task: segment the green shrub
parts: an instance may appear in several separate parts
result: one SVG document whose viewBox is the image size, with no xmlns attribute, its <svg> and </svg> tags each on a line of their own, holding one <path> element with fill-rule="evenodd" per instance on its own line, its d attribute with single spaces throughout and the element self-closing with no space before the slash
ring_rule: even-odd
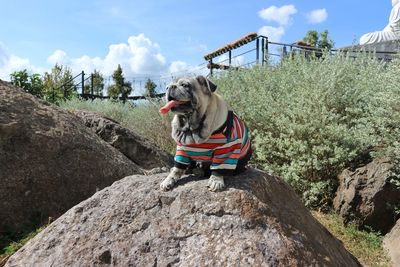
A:
<svg viewBox="0 0 400 267">
<path fill-rule="evenodd" d="M 383 236 L 379 233 L 375 232 L 370 229 L 368 231 L 360 230 L 353 224 L 344 225 L 340 218 L 335 214 L 326 214 L 314 211 L 311 214 L 337 238 L 342 241 L 345 248 L 357 258 L 363 266 L 390 266 L 390 259 L 382 246 Z"/>
<path fill-rule="evenodd" d="M 309 206 L 320 206 L 329 202 L 336 185 L 336 178 L 339 171 L 348 166 L 354 161 L 360 161 L 364 157 L 394 154 L 393 146 L 399 147 L 400 133 L 399 125 L 400 119 L 400 60 L 387 65 L 364 55 L 356 59 L 351 59 L 339 54 L 335 56 L 324 55 L 323 60 L 307 60 L 301 57 L 283 61 L 280 65 L 274 65 L 230 72 L 216 80 L 219 91 L 236 111 L 245 119 L 252 133 L 254 144 L 254 161 L 261 165 L 266 169 L 283 177 L 303 198 Z"/>
<path fill-rule="evenodd" d="M 17 234 L 4 234 L 0 235 L 0 264 L 2 260 L 8 256 L 13 254 L 30 240 L 43 230 L 48 225 L 44 225 L 44 226 L 34 229 L 22 231 L 24 232 Z"/>
<path fill-rule="evenodd" d="M 87 110 L 97 112 L 118 122 L 123 126 L 142 136 L 158 146 L 162 149 L 171 153 L 174 153 L 175 145 L 171 137 L 171 131 L 170 124 L 171 118 L 168 116 L 162 115 L 158 112 L 159 108 L 163 105 L 163 101 L 144 101 L 135 105 L 128 102 L 124 103 L 118 101 L 106 100 L 92 100 L 87 101 L 75 98 L 60 103 L 60 106 L 67 109 L 76 109 Z"/>
<path fill-rule="evenodd" d="M 43 82 L 39 74 L 35 73 L 36 74 L 28 74 L 28 71 L 25 69 L 21 71 L 16 71 L 10 74 L 11 82 L 13 84 L 20 87 L 25 90 L 25 91 L 34 95 L 38 97 L 42 97 L 43 95 Z"/>
</svg>

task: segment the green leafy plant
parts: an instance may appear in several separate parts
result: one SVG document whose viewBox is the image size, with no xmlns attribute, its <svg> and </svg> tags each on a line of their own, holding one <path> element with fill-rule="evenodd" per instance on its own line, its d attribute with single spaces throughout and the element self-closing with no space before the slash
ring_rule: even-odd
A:
<svg viewBox="0 0 400 267">
<path fill-rule="evenodd" d="M 116 99 L 119 97 L 125 102 L 128 96 L 132 91 L 132 84 L 129 82 L 125 81 L 125 77 L 123 75 L 123 71 L 119 63 L 117 68 L 114 72 L 112 76 L 114 83 L 114 84 L 109 86 L 108 89 L 108 94 L 111 98 Z"/>
<path fill-rule="evenodd" d="M 87 94 L 91 94 L 93 90 L 93 94 L 96 95 L 102 96 L 103 95 L 104 85 L 104 78 L 102 74 L 98 70 L 94 70 L 89 80 L 85 83 L 84 88 L 84 93 Z"/>
<path fill-rule="evenodd" d="M 43 98 L 48 101 L 54 103 L 58 104 L 60 100 L 65 99 L 69 99 L 77 94 L 75 86 L 72 79 L 73 78 L 71 69 L 62 65 L 56 64 L 50 72 L 45 72 L 43 82 L 44 89 L 43 92 Z"/>
<path fill-rule="evenodd" d="M 336 178 L 339 172 L 364 155 L 373 157 L 391 154 L 394 145 L 398 147 L 400 138 L 400 111 L 398 103 L 400 103 L 400 78 L 399 74 L 400 62 L 397 60 L 389 64 L 382 63 L 367 55 L 360 54 L 356 59 L 347 57 L 343 54 L 332 55 L 326 54 L 321 59 L 309 60 L 299 57 L 284 61 L 280 64 L 230 72 L 215 81 L 227 101 L 247 122 L 252 133 L 254 153 L 253 161 L 270 171 L 281 176 L 293 187 L 309 206 L 320 206 L 324 201 L 328 206 L 337 183 Z"/>
<path fill-rule="evenodd" d="M 303 41 L 312 46 L 316 48 L 325 49 L 332 49 L 334 45 L 334 41 L 329 37 L 329 31 L 327 30 L 322 31 L 324 32 L 319 33 L 315 30 L 309 30 L 306 34 L 306 35 L 303 39 Z"/>
<path fill-rule="evenodd" d="M 30 75 L 26 69 L 24 69 L 24 70 L 16 72 L 10 73 L 11 83 L 22 88 L 27 92 L 32 94 L 38 97 L 42 97 L 43 95 L 43 83 L 40 74 L 35 73 Z"/>
<path fill-rule="evenodd" d="M 145 91 L 144 95 L 146 96 L 153 97 L 157 94 L 156 89 L 157 85 L 150 79 L 149 78 L 146 82 L 145 87 Z"/>
</svg>

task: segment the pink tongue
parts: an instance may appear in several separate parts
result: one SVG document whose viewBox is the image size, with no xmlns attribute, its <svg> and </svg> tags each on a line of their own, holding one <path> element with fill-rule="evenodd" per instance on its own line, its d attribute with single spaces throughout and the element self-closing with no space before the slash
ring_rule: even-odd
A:
<svg viewBox="0 0 400 267">
<path fill-rule="evenodd" d="M 161 108 L 160 108 L 159 112 L 163 114 L 167 113 L 171 108 L 176 106 L 184 102 L 176 100 L 172 100 L 170 101 L 166 104 L 166 105 Z"/>
</svg>

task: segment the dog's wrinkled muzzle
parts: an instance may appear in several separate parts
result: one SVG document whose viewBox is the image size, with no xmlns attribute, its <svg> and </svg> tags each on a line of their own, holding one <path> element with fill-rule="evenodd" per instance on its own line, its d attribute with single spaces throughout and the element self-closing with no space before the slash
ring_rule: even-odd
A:
<svg viewBox="0 0 400 267">
<path fill-rule="evenodd" d="M 168 112 L 173 108 L 178 107 L 181 105 L 184 105 L 188 103 L 184 101 L 175 100 L 171 100 L 167 102 L 166 105 L 165 105 L 158 111 L 163 114 L 164 114 Z"/>
<path fill-rule="evenodd" d="M 175 85 L 171 85 L 167 87 L 166 96 L 167 103 L 158 111 L 163 114 L 170 112 L 168 111 L 170 111 L 178 113 L 190 113 L 193 109 L 192 101 L 191 100 L 190 95 L 186 95 L 188 94 L 183 92 Z"/>
</svg>

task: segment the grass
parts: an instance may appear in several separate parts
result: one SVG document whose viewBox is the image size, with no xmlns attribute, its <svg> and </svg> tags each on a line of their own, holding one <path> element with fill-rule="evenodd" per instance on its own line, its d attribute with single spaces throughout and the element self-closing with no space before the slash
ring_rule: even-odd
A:
<svg viewBox="0 0 400 267">
<path fill-rule="evenodd" d="M 316 211 L 311 212 L 315 218 L 323 225 L 338 239 L 342 241 L 347 250 L 353 254 L 360 262 L 364 266 L 391 266 L 390 260 L 382 246 L 383 237 L 378 233 L 371 231 L 358 230 L 354 225 L 350 224 L 346 226 L 342 223 L 339 217 L 335 214 L 326 214 Z"/>
<path fill-rule="evenodd" d="M 22 234 L 16 235 L 7 235 L 7 234 L 0 236 L 0 266 L 4 266 L 3 265 L 8 258 L 10 256 L 13 254 L 30 240 L 43 230 L 47 225 L 45 225 L 35 230 L 30 232 L 26 232 Z"/>
</svg>

